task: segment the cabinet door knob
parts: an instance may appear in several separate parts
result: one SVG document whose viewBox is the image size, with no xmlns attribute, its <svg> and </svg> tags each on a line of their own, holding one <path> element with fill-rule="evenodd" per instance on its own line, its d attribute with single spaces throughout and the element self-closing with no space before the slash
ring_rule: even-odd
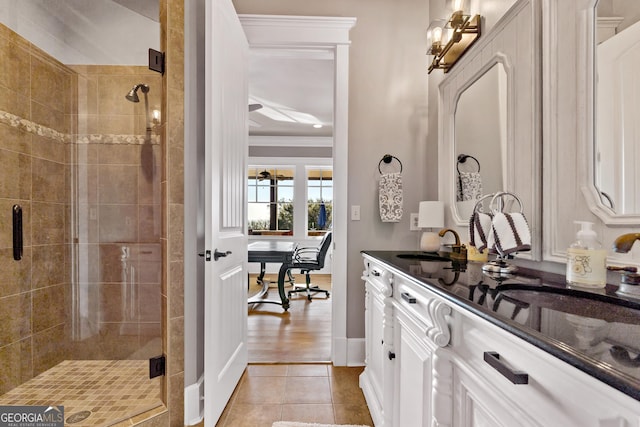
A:
<svg viewBox="0 0 640 427">
<path fill-rule="evenodd" d="M 514 384 L 528 384 L 528 374 L 521 371 L 514 370 L 508 366 L 500 359 L 500 355 L 496 352 L 484 352 L 484 361 L 486 362 L 504 376 L 510 381 Z"/>
<path fill-rule="evenodd" d="M 395 359 L 396 356 L 394 352 L 390 351 L 389 350 L 388 355 L 389 360 L 391 360 Z"/>
<path fill-rule="evenodd" d="M 371 274 L 374 276 L 378 277 L 382 274 L 380 272 L 376 270 L 372 270 Z"/>
</svg>

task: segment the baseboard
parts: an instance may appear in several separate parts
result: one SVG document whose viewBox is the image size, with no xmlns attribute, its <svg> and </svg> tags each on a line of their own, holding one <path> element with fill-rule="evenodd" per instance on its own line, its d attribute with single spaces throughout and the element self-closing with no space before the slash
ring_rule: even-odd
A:
<svg viewBox="0 0 640 427">
<path fill-rule="evenodd" d="M 364 366 L 365 362 L 365 338 L 334 338 L 333 343 L 333 352 L 332 361 L 335 366 Z"/>
<path fill-rule="evenodd" d="M 369 378 L 367 370 L 366 370 L 359 376 L 359 384 L 361 388 L 365 398 L 371 416 L 375 427 L 384 426 L 384 419 L 380 402 L 379 402 L 376 394 L 374 391 L 374 387 Z"/>
<path fill-rule="evenodd" d="M 352 338 L 347 341 L 348 346 L 347 357 L 347 366 L 365 366 L 365 338 Z"/>
<path fill-rule="evenodd" d="M 204 376 L 203 374 L 196 383 L 185 387 L 184 396 L 184 423 L 188 426 L 194 425 L 200 423 L 204 417 Z"/>
</svg>

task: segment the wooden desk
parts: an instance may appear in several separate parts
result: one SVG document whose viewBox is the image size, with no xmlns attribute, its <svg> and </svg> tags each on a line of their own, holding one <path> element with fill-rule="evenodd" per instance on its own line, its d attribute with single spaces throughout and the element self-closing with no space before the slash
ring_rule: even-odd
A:
<svg viewBox="0 0 640 427">
<path fill-rule="evenodd" d="M 294 242 L 270 240 L 268 241 L 259 241 L 253 242 L 248 245 L 248 262 L 260 262 L 260 273 L 258 277 L 258 281 L 262 286 L 261 291 L 247 300 L 249 304 L 264 303 L 269 303 L 282 305 L 283 309 L 287 311 L 289 307 L 289 301 L 285 294 L 284 287 L 285 277 L 288 273 L 288 267 L 291 263 L 295 246 Z M 264 276 L 266 268 L 266 263 L 282 263 L 278 275 L 278 289 L 280 297 L 280 301 L 263 299 L 268 290 L 268 282 L 264 281 Z"/>
</svg>

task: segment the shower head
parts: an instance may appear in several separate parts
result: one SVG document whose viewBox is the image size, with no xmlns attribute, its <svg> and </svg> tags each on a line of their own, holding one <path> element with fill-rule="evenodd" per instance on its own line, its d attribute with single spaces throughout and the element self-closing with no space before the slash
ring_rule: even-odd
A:
<svg viewBox="0 0 640 427">
<path fill-rule="evenodd" d="M 139 98 L 137 92 L 139 89 L 145 94 L 149 92 L 149 86 L 143 83 L 139 83 L 134 86 L 133 87 L 128 93 L 125 97 L 128 100 L 135 103 L 139 102 Z"/>
</svg>

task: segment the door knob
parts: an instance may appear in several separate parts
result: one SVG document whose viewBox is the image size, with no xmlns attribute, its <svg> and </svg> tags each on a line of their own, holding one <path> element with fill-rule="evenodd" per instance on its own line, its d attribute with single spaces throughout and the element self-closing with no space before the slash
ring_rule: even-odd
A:
<svg viewBox="0 0 640 427">
<path fill-rule="evenodd" d="M 214 251 L 214 261 L 216 261 L 221 257 L 225 257 L 233 253 L 231 251 L 221 252 L 216 249 Z"/>
</svg>

